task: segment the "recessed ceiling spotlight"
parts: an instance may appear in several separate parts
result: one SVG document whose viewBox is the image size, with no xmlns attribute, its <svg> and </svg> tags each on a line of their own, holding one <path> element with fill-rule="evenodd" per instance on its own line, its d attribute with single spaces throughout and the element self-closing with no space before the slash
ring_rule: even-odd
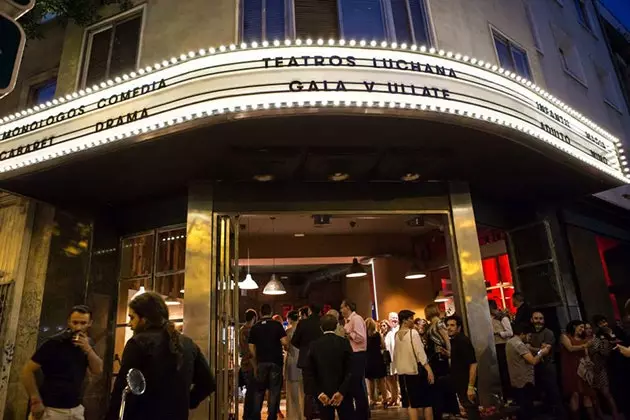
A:
<svg viewBox="0 0 630 420">
<path fill-rule="evenodd" d="M 420 177 L 421 176 L 417 173 L 407 173 L 401 177 L 401 180 L 407 182 L 417 181 Z"/>
<path fill-rule="evenodd" d="M 314 225 L 316 227 L 320 227 L 331 224 L 331 216 L 329 215 L 313 215 Z"/>
<path fill-rule="evenodd" d="M 328 178 L 332 181 L 343 181 L 347 180 L 350 177 L 348 173 L 338 172 L 333 174 Z"/>
<path fill-rule="evenodd" d="M 268 182 L 273 180 L 274 178 L 275 177 L 271 174 L 259 174 L 253 176 L 253 179 L 260 182 Z"/>
<path fill-rule="evenodd" d="M 303 233 L 296 233 L 295 232 L 294 237 L 305 237 L 305 234 Z"/>
</svg>

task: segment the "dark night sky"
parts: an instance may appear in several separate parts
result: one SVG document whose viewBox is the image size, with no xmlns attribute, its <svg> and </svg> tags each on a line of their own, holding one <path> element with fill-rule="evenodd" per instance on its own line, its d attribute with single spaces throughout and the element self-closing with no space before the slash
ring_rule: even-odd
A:
<svg viewBox="0 0 630 420">
<path fill-rule="evenodd" d="M 630 0 L 599 0 L 626 28 L 626 29 L 630 30 Z"/>
</svg>

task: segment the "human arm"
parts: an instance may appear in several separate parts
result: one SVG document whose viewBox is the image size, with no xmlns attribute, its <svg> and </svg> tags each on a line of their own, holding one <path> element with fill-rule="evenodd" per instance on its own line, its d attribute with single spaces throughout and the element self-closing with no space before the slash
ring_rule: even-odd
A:
<svg viewBox="0 0 630 420">
<path fill-rule="evenodd" d="M 190 409 L 197 408 L 202 401 L 216 390 L 216 384 L 212 375 L 208 362 L 197 346 L 196 353 L 192 382 L 192 388 L 190 392 Z"/>
<path fill-rule="evenodd" d="M 283 348 L 285 351 L 289 349 L 290 342 L 289 338 L 286 333 L 286 332 L 281 324 L 279 324 L 279 332 L 281 344 Z"/>
<path fill-rule="evenodd" d="M 501 324 L 503 328 L 503 330 L 498 333 L 501 337 L 505 339 L 509 338 L 513 336 L 513 332 L 510 321 L 508 317 L 503 317 L 501 320 Z"/>
<path fill-rule="evenodd" d="M 257 376 L 258 367 L 257 360 L 256 349 L 256 345 L 250 342 L 248 345 L 249 351 L 251 355 L 251 362 L 254 374 L 254 376 Z"/>
<path fill-rule="evenodd" d="M 335 406 L 340 406 L 345 396 L 348 392 L 350 386 L 352 374 L 351 373 L 351 358 L 353 353 L 350 345 L 348 341 L 345 341 L 343 345 L 344 345 L 342 357 L 343 363 L 343 380 L 339 387 L 338 391 L 331 397 L 330 405 Z"/>
<path fill-rule="evenodd" d="M 35 418 L 40 418 L 43 414 L 45 408 L 38 389 L 35 374 L 37 371 L 41 369 L 41 365 L 32 360 L 29 360 L 24 367 L 22 373 L 22 383 L 28 393 L 31 410 Z"/>
<path fill-rule="evenodd" d="M 583 344 L 579 345 L 576 346 L 572 344 L 569 338 L 566 334 L 562 334 L 560 340 L 560 342 L 566 350 L 570 352 L 574 352 L 585 351 L 588 345 L 588 343 Z"/>
<path fill-rule="evenodd" d="M 473 362 L 469 367 L 469 381 L 467 389 L 467 396 L 470 402 L 474 402 L 476 395 L 476 388 L 475 388 L 477 372 L 478 364 Z"/>
<path fill-rule="evenodd" d="M 427 358 L 421 338 L 418 332 L 414 329 L 410 330 L 413 350 L 417 361 L 427 372 L 428 380 L 430 384 L 434 384 L 434 375 L 431 367 L 428 362 L 428 358 Z"/>
<path fill-rule="evenodd" d="M 541 362 L 546 355 L 549 354 L 550 346 L 544 344 L 541 350 L 535 355 L 532 354 L 527 346 L 523 345 L 516 348 L 518 352 L 528 364 L 532 365 L 536 365 Z"/>
<path fill-rule="evenodd" d="M 93 375 L 100 375 L 103 371 L 103 362 L 101 358 L 97 355 L 89 340 L 88 336 L 83 333 L 79 333 L 73 343 L 77 347 L 78 347 L 86 354 L 88 362 L 88 368 L 89 372 Z"/>
<path fill-rule="evenodd" d="M 303 322 L 298 322 L 295 331 L 292 336 L 291 340 L 291 344 L 295 347 L 299 349 L 301 348 L 303 332 Z"/>
<path fill-rule="evenodd" d="M 626 347 L 621 345 L 618 345 L 617 348 L 624 357 L 630 358 L 630 347 Z"/>
<path fill-rule="evenodd" d="M 442 326 L 441 326 L 437 328 L 442 338 L 442 340 L 445 344 L 445 347 L 440 347 L 439 350 L 441 353 L 448 357 L 450 357 L 451 351 L 451 343 L 446 328 Z"/>
<path fill-rule="evenodd" d="M 362 344 L 366 343 L 366 331 L 364 322 L 360 316 L 352 316 L 349 320 L 344 326 L 344 329 L 349 339 L 356 344 Z"/>
</svg>

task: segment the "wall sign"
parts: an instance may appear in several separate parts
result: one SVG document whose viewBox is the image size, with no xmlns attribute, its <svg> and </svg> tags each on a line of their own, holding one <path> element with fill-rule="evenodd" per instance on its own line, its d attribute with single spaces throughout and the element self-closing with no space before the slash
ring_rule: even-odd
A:
<svg viewBox="0 0 630 420">
<path fill-rule="evenodd" d="M 461 116 L 463 125 L 471 118 L 514 129 L 532 136 L 534 144 L 551 145 L 617 179 L 626 182 L 617 145 L 617 139 L 580 117 L 572 110 L 537 93 L 532 86 L 514 75 L 505 76 L 471 60 L 436 54 L 376 48 L 309 46 L 284 46 L 272 48 L 251 48 L 212 54 L 192 54 L 160 63 L 155 66 L 88 88 L 37 111 L 23 112 L 19 117 L 0 125 L 0 177 L 10 177 L 14 170 L 111 142 L 195 118 L 202 118 L 225 112 L 242 112 L 273 107 L 292 108 L 327 106 L 403 108 L 417 110 L 419 118 L 425 112 L 444 112 Z"/>
</svg>

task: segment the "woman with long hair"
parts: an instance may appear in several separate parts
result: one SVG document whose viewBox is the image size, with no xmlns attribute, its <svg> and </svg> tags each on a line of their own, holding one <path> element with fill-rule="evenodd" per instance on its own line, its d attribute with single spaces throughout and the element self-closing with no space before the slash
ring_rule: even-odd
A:
<svg viewBox="0 0 630 420">
<path fill-rule="evenodd" d="M 562 389 L 566 397 L 569 401 L 569 407 L 572 418 L 580 418 L 580 405 L 585 408 L 589 419 L 594 420 L 596 417 L 593 405 L 595 393 L 591 385 L 578 373 L 581 364 L 586 368 L 581 371 L 587 374 L 586 377 L 594 372 L 588 372 L 588 364 L 581 360 L 588 358 L 588 348 L 591 342 L 586 339 L 585 328 L 585 322 L 578 320 L 570 321 L 560 339 L 560 355 L 562 378 Z"/>
<path fill-rule="evenodd" d="M 124 420 L 188 420 L 189 408 L 195 408 L 215 390 L 215 384 L 208 363 L 197 345 L 189 338 L 178 332 L 173 323 L 169 321 L 169 313 L 167 305 L 161 295 L 151 292 L 146 292 L 134 298 L 129 304 L 129 326 L 135 335 L 126 343 L 122 358 L 122 364 L 117 376 L 112 393 L 107 418 L 111 420 L 118 418 L 122 394 L 126 384 L 126 376 L 130 369 L 139 369 L 146 379 L 146 389 L 144 394 L 139 396 L 128 395 Z"/>
<path fill-rule="evenodd" d="M 367 352 L 366 377 L 368 384 L 368 395 L 371 402 L 369 407 L 374 408 L 376 399 L 375 396 L 377 388 L 381 397 L 383 406 L 387 407 L 387 392 L 385 383 L 385 379 L 387 375 L 387 371 L 383 354 L 385 347 L 384 339 L 378 330 L 376 322 L 371 317 L 365 320 L 367 335 Z"/>
<path fill-rule="evenodd" d="M 425 325 L 426 335 L 426 344 L 427 356 L 435 377 L 433 405 L 434 417 L 441 420 L 443 414 L 459 414 L 460 411 L 456 395 L 450 384 L 450 365 L 449 361 L 451 348 L 450 341 L 446 328 L 442 320 L 442 314 L 437 304 L 429 304 L 425 309 L 425 317 L 429 323 L 427 328 Z"/>
<path fill-rule="evenodd" d="M 393 355 L 387 347 L 386 338 L 392 329 L 388 319 L 384 319 L 379 322 L 379 331 L 385 343 L 385 348 L 383 353 L 386 369 L 386 379 L 385 377 L 386 388 L 388 392 L 388 395 L 383 405 L 389 406 L 393 406 L 397 404 L 398 396 L 399 394 L 397 377 L 394 373 L 393 364 Z"/>
<path fill-rule="evenodd" d="M 433 420 L 432 397 L 432 385 L 434 381 L 434 376 L 418 332 L 414 327 L 413 319 L 415 312 L 408 310 L 404 310 L 398 313 L 400 328 L 395 337 L 394 356 L 394 366 L 397 372 L 401 393 L 402 407 L 407 408 L 410 420 L 419 420 L 421 411 L 425 420 Z"/>
</svg>

